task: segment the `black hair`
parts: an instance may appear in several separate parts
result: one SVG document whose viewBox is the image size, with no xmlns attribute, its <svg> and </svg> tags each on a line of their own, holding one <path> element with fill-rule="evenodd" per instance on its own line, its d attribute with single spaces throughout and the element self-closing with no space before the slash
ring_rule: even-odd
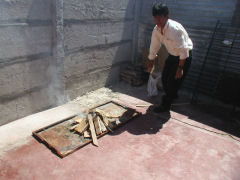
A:
<svg viewBox="0 0 240 180">
<path fill-rule="evenodd" d="M 155 3 L 152 8 L 152 14 L 154 17 L 157 16 L 162 16 L 166 17 L 169 13 L 169 11 L 167 5 L 163 3 Z"/>
</svg>

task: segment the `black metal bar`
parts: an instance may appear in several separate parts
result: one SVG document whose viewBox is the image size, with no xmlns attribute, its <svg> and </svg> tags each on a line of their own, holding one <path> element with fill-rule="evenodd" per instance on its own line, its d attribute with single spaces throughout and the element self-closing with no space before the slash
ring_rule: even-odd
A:
<svg viewBox="0 0 240 180">
<path fill-rule="evenodd" d="M 224 66 L 222 67 L 224 67 L 222 71 L 220 71 L 219 75 L 216 82 L 212 93 L 213 97 L 213 100 L 216 100 L 217 96 L 217 89 L 226 71 L 226 69 L 228 65 L 230 55 L 232 52 L 233 47 L 235 43 L 236 37 L 237 39 L 238 31 L 240 30 L 236 29 L 235 34 L 233 40 L 231 44 L 231 46 L 228 53 L 226 58 L 224 62 L 223 61 Z M 233 108 L 235 108 L 235 106 L 233 103 Z"/>
<path fill-rule="evenodd" d="M 191 103 L 194 103 L 194 99 L 196 96 L 196 103 L 197 101 L 197 91 L 199 86 L 198 85 L 200 81 L 201 76 L 205 67 L 208 55 L 214 39 L 214 37 L 216 33 L 216 31 L 220 23 L 220 21 L 218 20 L 214 29 L 210 42 L 208 47 L 207 52 L 204 59 L 199 75 L 192 95 Z"/>
</svg>

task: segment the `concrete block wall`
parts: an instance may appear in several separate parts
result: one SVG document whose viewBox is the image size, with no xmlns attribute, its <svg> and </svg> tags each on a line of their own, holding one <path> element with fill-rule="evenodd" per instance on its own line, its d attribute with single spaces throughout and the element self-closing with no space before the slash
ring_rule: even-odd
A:
<svg viewBox="0 0 240 180">
<path fill-rule="evenodd" d="M 65 54 L 64 69 L 66 81 L 66 94 L 69 95 L 70 99 L 97 88 L 109 85 L 118 81 L 119 69 L 126 64 L 132 61 L 134 34 L 136 30 L 136 20 L 135 16 L 137 0 L 123 0 L 119 1 L 109 0 L 65 0 L 63 5 L 64 9 L 63 11 L 64 23 L 64 46 Z"/>
<path fill-rule="evenodd" d="M 43 110 L 53 105 L 49 96 L 49 84 L 51 80 L 50 75 L 48 72 L 52 59 L 52 42 L 53 38 L 52 36 L 53 32 L 52 17 L 52 2 L 48 0 L 1 0 L 0 3 L 0 125 L 5 124 L 12 121 L 35 112 Z"/>
<path fill-rule="evenodd" d="M 118 81 L 120 68 L 128 64 L 133 60 L 137 34 L 138 29 L 137 24 L 139 8 L 137 0 L 122 0 L 118 1 L 110 0 L 0 0 L 0 125 L 5 124 L 17 119 L 48 108 L 65 103 L 65 102 L 92 90 L 105 86 L 108 86 Z"/>
</svg>

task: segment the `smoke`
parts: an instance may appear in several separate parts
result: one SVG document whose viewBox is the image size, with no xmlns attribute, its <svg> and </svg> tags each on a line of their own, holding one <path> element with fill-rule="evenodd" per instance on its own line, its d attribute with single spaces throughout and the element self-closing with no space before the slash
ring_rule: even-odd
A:
<svg viewBox="0 0 240 180">
<path fill-rule="evenodd" d="M 61 105 L 66 103 L 70 101 L 70 99 L 65 90 L 65 81 L 64 62 L 65 58 L 64 43 L 64 36 L 63 15 L 63 0 L 58 0 L 60 1 L 54 1 L 55 11 L 55 16 L 53 19 L 53 24 L 54 28 L 53 35 L 53 45 L 52 43 L 53 49 L 52 48 L 53 54 L 53 58 L 50 64 L 48 71 L 51 81 L 48 92 L 54 105 Z"/>
<path fill-rule="evenodd" d="M 50 64 L 49 63 L 48 73 L 47 71 L 50 81 L 50 82 L 48 90 L 48 97 L 49 97 L 52 104 L 55 105 L 61 105 L 66 103 L 70 101 L 70 98 L 68 94 L 66 93 L 65 89 L 65 85 L 64 66 L 64 62 L 62 61 L 57 61 L 57 60 L 54 56 Z"/>
</svg>

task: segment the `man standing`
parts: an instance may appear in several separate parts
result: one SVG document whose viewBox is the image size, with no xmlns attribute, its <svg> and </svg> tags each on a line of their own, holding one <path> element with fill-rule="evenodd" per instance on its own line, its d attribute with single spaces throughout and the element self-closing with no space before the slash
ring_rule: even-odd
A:
<svg viewBox="0 0 240 180">
<path fill-rule="evenodd" d="M 164 4 L 156 3 L 152 9 L 152 14 L 154 18 L 156 25 L 153 30 L 151 40 L 150 50 L 148 58 L 149 58 L 150 69 L 153 65 L 153 61 L 154 61 L 161 46 L 161 44 L 164 44 L 169 54 L 164 67 L 162 74 L 162 79 L 163 89 L 165 94 L 162 98 L 162 102 L 161 106 L 154 107 L 154 112 L 162 112 L 169 111 L 173 100 L 177 97 L 177 93 L 187 72 L 189 68 L 191 63 L 192 55 L 193 44 L 186 31 L 183 26 L 179 23 L 170 19 L 169 18 L 169 12 L 168 7 Z"/>
</svg>

